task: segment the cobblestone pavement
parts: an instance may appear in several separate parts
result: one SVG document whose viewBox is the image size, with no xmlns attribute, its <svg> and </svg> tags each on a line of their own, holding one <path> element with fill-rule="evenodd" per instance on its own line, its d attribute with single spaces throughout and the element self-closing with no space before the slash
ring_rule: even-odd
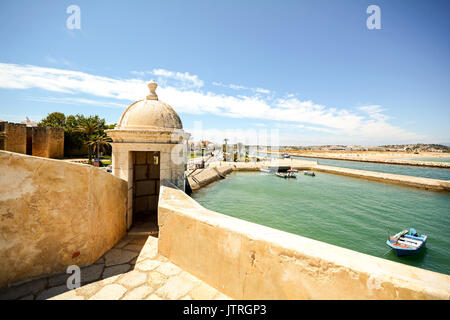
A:
<svg viewBox="0 0 450 320">
<path fill-rule="evenodd" d="M 55 300 L 157 300 L 167 299 L 174 300 L 180 299 L 225 300 L 231 299 L 172 263 L 166 258 L 157 254 L 158 239 L 151 236 L 140 236 L 126 235 L 118 244 L 92 265 L 80 269 L 82 286 L 74 290 L 68 290 L 66 285 L 67 279 L 70 275 L 65 273 L 35 280 L 8 288 L 0 289 L 0 300 L 10 300 L 14 299 L 27 300 L 42 300 L 46 299 Z"/>
</svg>

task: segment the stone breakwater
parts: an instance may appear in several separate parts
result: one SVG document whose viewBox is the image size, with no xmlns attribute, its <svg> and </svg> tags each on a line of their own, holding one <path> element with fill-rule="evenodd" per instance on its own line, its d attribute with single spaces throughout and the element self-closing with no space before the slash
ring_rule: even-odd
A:
<svg viewBox="0 0 450 320">
<path fill-rule="evenodd" d="M 313 170 L 335 174 L 343 175 L 370 180 L 409 186 L 416 187 L 433 190 L 450 191 L 450 181 L 410 176 L 386 173 L 362 170 L 353 169 L 322 165 L 318 165 L 310 169 Z"/>
<path fill-rule="evenodd" d="M 241 162 L 232 163 L 226 162 L 221 162 L 211 163 L 209 168 L 198 170 L 188 177 L 188 181 L 193 191 L 198 190 L 211 183 L 225 178 L 226 175 L 234 171 L 258 171 L 261 169 L 266 169 L 270 166 L 288 166 L 298 170 L 310 170 L 342 175 L 387 183 L 403 185 L 425 189 L 439 191 L 450 191 L 450 181 L 410 176 L 386 173 L 329 166 L 322 165 L 318 165 L 316 161 L 311 161 L 291 159 L 276 159 L 271 161 L 255 162 L 251 163 Z"/>
<path fill-rule="evenodd" d="M 325 155 L 313 154 L 304 154 L 300 153 L 298 154 L 289 154 L 293 156 L 323 159 L 340 160 L 350 161 L 365 162 L 373 163 L 390 164 L 399 165 L 418 166 L 425 167 L 442 168 L 446 168 L 450 169 L 450 162 L 425 161 L 405 159 L 372 159 L 369 157 L 359 156 L 355 157 L 336 154 L 336 155 L 329 154 Z"/>
</svg>

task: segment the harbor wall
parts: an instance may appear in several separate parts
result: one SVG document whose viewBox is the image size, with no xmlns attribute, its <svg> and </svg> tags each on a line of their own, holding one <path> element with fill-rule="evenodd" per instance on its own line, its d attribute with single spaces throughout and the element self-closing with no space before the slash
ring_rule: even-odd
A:
<svg viewBox="0 0 450 320">
<path fill-rule="evenodd" d="M 93 263 L 102 255 L 111 248 L 126 234 L 127 182 L 92 166 L 84 165 L 8 152 L 0 151 L 0 287 L 37 277 L 66 272 L 66 268 L 71 265 L 85 266 Z"/>
<path fill-rule="evenodd" d="M 233 171 L 233 168 L 229 165 L 224 165 L 220 166 L 209 167 L 204 169 L 198 169 L 195 175 L 193 175 L 187 178 L 191 188 L 194 191 L 198 190 L 203 187 L 213 182 L 223 179 L 225 176 Z"/>
<path fill-rule="evenodd" d="M 208 210 L 179 190 L 169 187 L 161 186 L 158 212 L 159 234 L 158 252 L 168 258 L 174 263 L 225 294 L 235 299 L 450 299 L 450 276 L 397 263 L 263 226 L 238 219 Z"/>
<path fill-rule="evenodd" d="M 361 170 L 329 166 L 322 165 L 318 165 L 310 169 L 313 170 L 329 173 L 343 175 L 370 180 L 396 184 L 422 188 L 425 189 L 441 191 L 450 191 L 450 181 L 403 175 Z"/>
<path fill-rule="evenodd" d="M 386 183 L 402 185 L 437 191 L 450 191 L 450 181 L 402 175 L 354 169 L 345 168 L 333 166 L 318 165 L 316 161 L 311 161 L 292 159 L 276 159 L 271 161 L 255 162 L 223 162 L 211 163 L 209 167 L 198 171 L 188 178 L 188 180 L 193 191 L 196 191 L 213 182 L 223 179 L 224 176 L 234 171 L 258 171 L 261 169 L 266 169 L 270 166 L 288 166 L 298 170 L 307 170 L 323 172 L 342 175 Z"/>
<path fill-rule="evenodd" d="M 313 154 L 291 153 L 290 155 L 292 156 L 310 158 L 323 159 L 336 160 L 347 161 L 364 162 L 386 164 L 398 165 L 415 166 L 423 167 L 446 168 L 450 168 L 450 162 L 428 161 L 417 160 L 403 159 L 372 159 L 364 157 L 364 154 L 360 156 L 357 153 L 354 157 L 337 154 L 329 154 L 325 155 Z M 392 157 L 399 156 L 392 153 Z M 436 159 L 440 159 L 437 156 Z"/>
</svg>

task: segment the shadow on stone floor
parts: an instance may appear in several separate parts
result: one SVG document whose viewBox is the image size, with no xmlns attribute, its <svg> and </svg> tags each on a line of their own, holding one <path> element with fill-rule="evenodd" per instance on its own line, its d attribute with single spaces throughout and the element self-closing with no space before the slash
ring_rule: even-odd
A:
<svg viewBox="0 0 450 320">
<path fill-rule="evenodd" d="M 81 268 L 81 286 L 102 280 L 106 281 L 110 278 L 120 275 L 134 269 L 138 257 L 148 238 L 148 234 L 142 233 L 129 233 L 112 248 L 93 264 L 85 267 Z M 63 273 L 41 278 L 4 288 L 0 288 L 0 300 L 44 300 L 56 296 L 65 292 L 70 291 L 67 287 L 67 281 L 71 274 Z"/>
</svg>

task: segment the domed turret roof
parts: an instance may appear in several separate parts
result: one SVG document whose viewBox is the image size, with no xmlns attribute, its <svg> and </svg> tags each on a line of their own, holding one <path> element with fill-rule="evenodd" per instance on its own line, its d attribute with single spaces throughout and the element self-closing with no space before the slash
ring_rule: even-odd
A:
<svg viewBox="0 0 450 320">
<path fill-rule="evenodd" d="M 152 80 L 148 85 L 150 92 L 146 99 L 137 101 L 130 105 L 123 114 L 116 129 L 138 129 L 142 130 L 169 129 L 182 129 L 182 123 L 180 118 L 170 105 L 158 100 L 158 96 L 156 94 L 157 83 Z"/>
</svg>

